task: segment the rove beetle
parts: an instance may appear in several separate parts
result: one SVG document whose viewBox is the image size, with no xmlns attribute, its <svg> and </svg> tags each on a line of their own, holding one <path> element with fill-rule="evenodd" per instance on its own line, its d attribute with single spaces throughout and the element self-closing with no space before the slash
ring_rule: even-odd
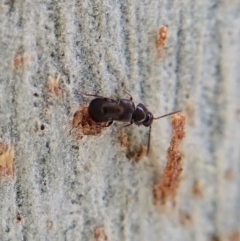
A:
<svg viewBox="0 0 240 241">
<path fill-rule="evenodd" d="M 124 91 L 128 96 L 129 94 L 130 99 L 117 99 L 117 100 L 102 96 L 93 94 L 83 94 L 87 96 L 97 97 L 91 101 L 88 107 L 88 112 L 91 119 L 97 123 L 108 122 L 108 127 L 114 122 L 112 121 L 128 122 L 128 124 L 121 127 L 122 128 L 132 125 L 133 123 L 137 125 L 143 125 L 149 128 L 148 139 L 147 154 L 149 153 L 150 145 L 151 127 L 153 120 L 159 119 L 168 116 L 175 114 L 182 110 L 175 111 L 158 117 L 153 117 L 152 113 L 142 104 L 140 102 L 136 107 L 131 96 L 128 92 Z"/>
</svg>

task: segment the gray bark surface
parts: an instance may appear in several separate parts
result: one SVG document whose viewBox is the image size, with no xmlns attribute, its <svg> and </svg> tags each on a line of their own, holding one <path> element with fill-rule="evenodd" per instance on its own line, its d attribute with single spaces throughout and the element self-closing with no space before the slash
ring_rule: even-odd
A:
<svg viewBox="0 0 240 241">
<path fill-rule="evenodd" d="M 0 240 L 102 240 L 93 236 L 96 228 L 102 227 L 109 241 L 119 240 L 123 241 L 192 240 L 239 240 L 240 228 L 240 73 L 240 1 L 218 1 L 214 0 L 186 1 L 109 1 L 59 1 L 1 0 L 0 5 L 0 141 L 9 143 L 15 149 L 14 176 L 11 180 L 0 180 Z M 130 91 L 136 103 L 143 103 L 157 116 L 179 109 L 189 115 L 182 150 L 184 154 L 182 179 L 176 199 L 176 206 L 169 211 L 153 203 L 153 189 L 157 174 L 159 179 L 166 163 L 166 153 L 171 135 L 171 128 L 168 117 L 154 122 L 152 127 L 151 154 L 136 163 L 126 157 L 126 150 L 119 144 L 118 123 L 108 128 L 99 136 L 85 136 L 77 142 L 69 133 L 73 115 L 83 104 L 87 104 L 92 98 L 83 98 L 76 92 L 95 93 L 114 98 L 126 96 L 122 90 Z M 147 144 L 147 128 L 132 126 L 126 130 L 133 145 Z M 163 58 L 158 57 L 155 41 L 156 33 L 161 25 L 168 26 L 168 36 Z M 58 77 L 62 95 L 57 96 L 49 90 L 49 77 Z M 200 184 L 200 194 L 194 195 L 193 189 L 196 182 Z"/>
</svg>

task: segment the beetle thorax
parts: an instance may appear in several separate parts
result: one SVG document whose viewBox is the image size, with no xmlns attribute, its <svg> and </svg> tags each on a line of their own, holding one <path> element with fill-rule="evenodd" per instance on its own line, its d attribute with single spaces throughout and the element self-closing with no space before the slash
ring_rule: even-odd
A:
<svg viewBox="0 0 240 241">
<path fill-rule="evenodd" d="M 153 120 L 153 116 L 144 105 L 140 103 L 141 104 L 138 104 L 133 115 L 133 122 L 138 125 L 143 125 L 147 127 L 151 125 Z"/>
</svg>

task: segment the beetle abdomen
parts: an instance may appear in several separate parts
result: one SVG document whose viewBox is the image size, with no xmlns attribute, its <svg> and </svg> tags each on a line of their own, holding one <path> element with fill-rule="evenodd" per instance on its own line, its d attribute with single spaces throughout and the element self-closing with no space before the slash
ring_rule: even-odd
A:
<svg viewBox="0 0 240 241">
<path fill-rule="evenodd" d="M 112 99 L 98 98 L 94 98 L 90 103 L 88 109 L 88 111 L 90 118 L 96 122 L 108 122 L 114 120 L 115 116 L 120 112 L 118 105 L 117 107 L 117 102 L 110 100 Z"/>
</svg>

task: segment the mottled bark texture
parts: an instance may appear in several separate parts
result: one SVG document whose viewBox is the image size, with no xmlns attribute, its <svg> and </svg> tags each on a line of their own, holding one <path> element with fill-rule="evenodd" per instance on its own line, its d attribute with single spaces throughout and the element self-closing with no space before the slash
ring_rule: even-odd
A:
<svg viewBox="0 0 240 241">
<path fill-rule="evenodd" d="M 1 144 L 0 217 L 0 240 L 87 240 L 131 241 L 188 240 L 239 240 L 240 224 L 240 17 L 240 0 L 203 0 L 199 1 L 143 0 L 116 1 L 112 0 L 95 1 L 75 0 L 0 0 L 0 140 Z M 73 115 L 82 106 L 87 104 L 91 99 L 82 96 L 80 92 L 95 93 L 114 98 L 127 97 L 123 90 L 130 92 L 136 103 L 142 102 L 157 116 L 180 109 L 188 115 L 185 138 L 181 146 L 183 154 L 182 178 L 173 205 L 154 203 L 153 186 L 160 181 L 167 161 L 167 152 L 171 136 L 171 126 L 168 118 L 155 121 L 152 126 L 151 150 L 149 156 L 140 155 L 136 160 L 134 154 L 146 145 L 148 129 L 144 127 L 130 126 L 125 131 L 127 135 L 121 136 L 117 123 L 103 130 L 100 135 L 78 136 L 75 129 L 70 132 Z M 156 47 L 156 36 L 161 25 L 167 27 L 167 36 L 163 50 Z M 10 168 L 13 155 L 13 173 L 3 169 Z"/>
</svg>

